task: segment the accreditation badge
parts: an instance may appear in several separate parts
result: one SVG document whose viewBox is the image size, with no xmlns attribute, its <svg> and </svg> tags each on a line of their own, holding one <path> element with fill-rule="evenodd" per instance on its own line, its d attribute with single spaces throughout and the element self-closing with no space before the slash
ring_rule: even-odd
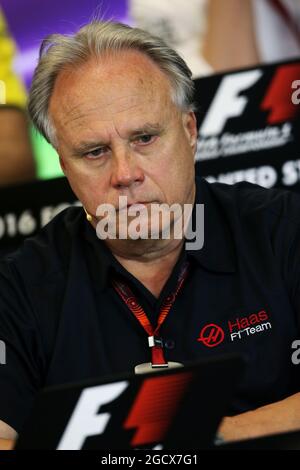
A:
<svg viewBox="0 0 300 470">
<path fill-rule="evenodd" d="M 183 363 L 169 361 L 165 364 L 161 365 L 153 365 L 151 362 L 139 364 L 140 365 L 135 366 L 134 370 L 135 374 L 142 374 L 163 371 L 161 370 L 166 370 L 176 368 L 184 367 Z"/>
</svg>

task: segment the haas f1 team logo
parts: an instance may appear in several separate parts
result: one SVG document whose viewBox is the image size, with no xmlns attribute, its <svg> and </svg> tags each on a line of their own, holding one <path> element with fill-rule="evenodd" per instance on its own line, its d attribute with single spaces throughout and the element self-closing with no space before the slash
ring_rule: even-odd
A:
<svg viewBox="0 0 300 470">
<path fill-rule="evenodd" d="M 246 91 L 257 83 L 265 73 L 259 69 L 235 73 L 224 76 L 216 93 L 199 131 L 200 136 L 205 137 L 221 134 L 228 119 L 240 116 L 244 113 L 249 100 L 245 94 Z M 257 105 L 261 111 L 268 111 L 267 124 L 271 125 L 290 120 L 294 118 L 298 111 L 291 98 L 292 83 L 300 76 L 300 64 L 287 64 L 278 66 L 270 83 L 261 103 Z"/>
<path fill-rule="evenodd" d="M 224 341 L 225 337 L 225 331 L 227 332 L 231 342 L 244 339 L 245 337 L 273 329 L 269 318 L 269 314 L 264 310 L 260 310 L 259 312 L 251 314 L 245 317 L 239 317 L 228 321 L 226 330 L 215 324 L 209 324 L 203 327 L 201 330 L 197 341 L 202 343 L 205 347 L 216 347 Z"/>
<path fill-rule="evenodd" d="M 202 342 L 205 346 L 209 347 L 213 347 L 217 346 L 224 341 L 224 332 L 222 328 L 217 325 L 213 324 L 209 324 L 204 327 L 201 331 L 199 337 L 196 341 Z"/>
<path fill-rule="evenodd" d="M 162 442 L 167 434 L 179 406 L 193 378 L 193 374 L 189 372 L 181 372 L 165 376 L 151 377 L 143 381 L 132 404 L 132 397 L 136 392 L 130 388 L 135 386 L 127 381 L 121 381 L 116 383 L 100 385 L 87 388 L 82 391 L 56 450 L 77 450 L 82 449 L 87 438 L 98 436 L 97 448 L 109 448 L 113 440 L 117 444 L 122 441 L 127 443 L 126 447 L 135 447 Z M 124 420 L 124 409 L 128 406 L 129 411 Z M 163 400 L 157 400 L 152 397 L 163 397 Z M 104 438 L 107 431 L 108 436 Z"/>
</svg>

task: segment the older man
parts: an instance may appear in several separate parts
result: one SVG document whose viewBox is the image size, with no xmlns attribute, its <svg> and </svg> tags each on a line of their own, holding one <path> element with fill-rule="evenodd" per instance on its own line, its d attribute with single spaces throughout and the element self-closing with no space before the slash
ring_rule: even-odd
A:
<svg viewBox="0 0 300 470">
<path fill-rule="evenodd" d="M 7 364 L 0 366 L 0 436 L 12 440 L 20 430 L 29 413 L 36 393 L 41 387 L 131 370 L 146 363 L 149 367 L 189 361 L 225 352 L 240 351 L 247 359 L 247 369 L 228 416 L 223 422 L 221 431 L 226 439 L 242 438 L 300 427 L 299 372 L 292 362 L 292 343 L 299 335 L 300 298 L 299 293 L 299 197 L 286 192 L 268 190 L 245 183 L 234 185 L 210 184 L 194 176 L 194 158 L 197 137 L 191 73 L 181 58 L 161 41 L 142 31 L 118 24 L 94 22 L 71 37 L 53 35 L 44 42 L 31 90 L 29 109 L 35 125 L 58 151 L 62 167 L 73 189 L 85 208 L 71 208 L 59 215 L 35 238 L 28 240 L 20 250 L 2 262 L 0 274 L 0 338 L 6 346 Z M 204 247 L 186 246 L 184 229 L 178 238 L 174 229 L 177 218 L 171 214 L 168 224 L 160 219 L 153 232 L 152 207 L 156 204 L 183 208 L 189 204 L 193 206 L 193 220 L 197 223 L 197 208 L 200 203 L 205 205 Z M 104 220 L 103 204 L 116 210 L 115 230 L 97 237 L 99 225 Z M 139 224 L 144 236 L 129 233 L 133 210 L 143 208 L 145 214 Z M 120 235 L 124 213 L 128 216 L 126 237 Z M 128 199 L 120 205 L 120 197 Z M 163 236 L 168 227 L 170 236 Z"/>
</svg>

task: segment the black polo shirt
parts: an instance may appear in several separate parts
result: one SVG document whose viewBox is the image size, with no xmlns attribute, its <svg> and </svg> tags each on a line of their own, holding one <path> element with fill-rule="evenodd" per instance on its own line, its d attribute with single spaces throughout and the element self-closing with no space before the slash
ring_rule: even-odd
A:
<svg viewBox="0 0 300 470">
<path fill-rule="evenodd" d="M 284 190 L 269 190 L 247 183 L 228 185 L 217 183 L 209 184 L 203 179 L 196 179 L 196 202 L 204 204 L 205 235 L 203 248 L 198 251 L 183 251 L 160 297 L 156 299 L 143 285 L 120 265 L 97 237 L 95 231 L 87 221 L 81 208 L 70 208 L 58 215 L 35 237 L 27 240 L 19 251 L 2 261 L 0 265 L 0 339 L 6 343 L 6 365 L 0 365 L 0 418 L 19 431 L 30 410 L 37 391 L 42 387 L 97 377 L 108 374 L 132 371 L 135 365 L 150 360 L 147 335 L 111 285 L 112 277 L 118 275 L 125 279 L 154 324 L 156 322 L 161 304 L 167 294 L 174 289 L 180 267 L 184 260 L 189 259 L 191 265 L 188 277 L 161 329 L 167 360 L 185 362 L 229 352 L 242 352 L 247 360 L 247 369 L 230 412 L 237 413 L 279 400 L 300 389 L 300 371 L 292 362 L 292 342 L 299 337 L 300 301 L 300 196 Z"/>
</svg>

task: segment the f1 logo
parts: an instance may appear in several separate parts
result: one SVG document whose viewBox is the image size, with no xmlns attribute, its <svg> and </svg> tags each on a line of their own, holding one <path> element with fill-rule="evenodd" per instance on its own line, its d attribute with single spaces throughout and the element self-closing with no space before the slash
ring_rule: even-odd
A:
<svg viewBox="0 0 300 470">
<path fill-rule="evenodd" d="M 224 76 L 221 82 L 204 120 L 199 130 L 199 137 L 208 137 L 221 134 L 228 119 L 242 115 L 248 102 L 247 97 L 242 95 L 242 92 L 248 89 L 259 81 L 264 72 L 259 69 L 230 74 Z M 300 65 L 297 63 L 279 65 L 274 71 L 271 81 L 267 88 L 265 95 L 261 103 L 256 104 L 258 109 L 267 112 L 266 120 L 266 124 L 271 125 L 286 121 L 294 118 L 298 110 L 291 97 L 291 91 L 292 83 L 299 77 L 300 71 Z"/>
<path fill-rule="evenodd" d="M 145 378 L 131 404 L 126 419 L 117 425 L 116 433 L 134 430 L 134 433 L 130 432 L 130 445 L 134 447 L 150 443 L 162 442 L 165 436 L 187 389 L 193 378 L 193 374 L 187 371 L 168 375 Z M 77 402 L 56 450 L 77 450 L 82 449 L 88 437 L 104 434 L 113 413 L 113 403 L 110 412 L 101 412 L 101 407 L 117 400 L 130 385 L 129 381 L 121 381 L 116 383 L 94 386 L 83 390 Z M 163 400 L 153 400 L 154 396 L 163 398 Z"/>
<path fill-rule="evenodd" d="M 57 448 L 57 450 L 77 450 L 82 448 L 85 440 L 89 436 L 103 433 L 111 416 L 109 413 L 97 413 L 101 406 L 111 402 L 118 398 L 128 386 L 128 381 L 122 381 L 114 384 L 101 385 L 85 389 L 81 394 L 74 411 L 62 436 Z"/>
<path fill-rule="evenodd" d="M 257 82 L 261 77 L 263 73 L 262 70 L 255 70 L 247 71 L 228 75 L 223 78 L 205 118 L 200 128 L 200 136 L 207 137 L 220 134 L 223 130 L 228 119 L 239 116 L 243 113 L 248 101 L 245 96 L 240 96 L 241 92 L 249 88 Z"/>
<path fill-rule="evenodd" d="M 289 64 L 278 67 L 274 75 L 274 77 L 267 91 L 267 93 L 261 105 L 261 109 L 268 112 L 268 123 L 272 125 L 281 122 L 293 119 L 298 112 L 298 109 L 293 101 L 291 94 L 291 88 L 293 83 L 300 75 L 300 64 Z"/>
</svg>

